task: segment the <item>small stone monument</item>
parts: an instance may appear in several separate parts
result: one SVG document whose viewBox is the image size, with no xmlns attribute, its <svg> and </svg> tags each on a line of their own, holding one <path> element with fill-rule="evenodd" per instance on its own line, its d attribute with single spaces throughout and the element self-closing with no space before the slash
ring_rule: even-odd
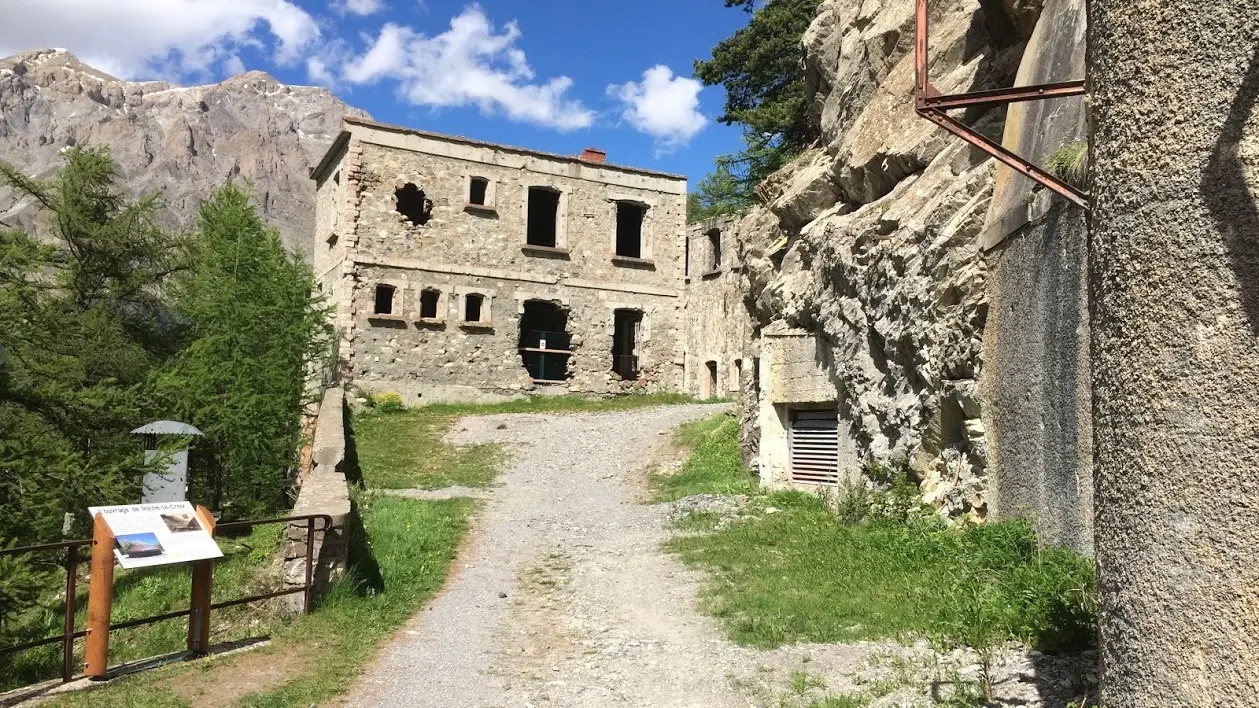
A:
<svg viewBox="0 0 1259 708">
<path fill-rule="evenodd" d="M 200 436 L 204 434 L 194 426 L 173 421 L 157 421 L 131 431 L 131 433 L 144 436 L 145 462 L 149 463 L 159 456 L 170 454 L 170 461 L 165 471 L 146 473 L 142 483 L 142 503 L 160 503 L 186 500 L 188 455 L 187 449 L 168 452 L 159 450 L 157 442 L 160 435 Z"/>
</svg>

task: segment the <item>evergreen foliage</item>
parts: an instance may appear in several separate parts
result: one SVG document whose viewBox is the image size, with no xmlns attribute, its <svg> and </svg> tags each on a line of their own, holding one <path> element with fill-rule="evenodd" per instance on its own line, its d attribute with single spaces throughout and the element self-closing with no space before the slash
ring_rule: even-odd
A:
<svg viewBox="0 0 1259 708">
<path fill-rule="evenodd" d="M 806 117 L 808 101 L 802 71 L 802 36 L 815 16 L 821 0 L 725 0 L 725 6 L 741 8 L 750 15 L 748 24 L 713 48 L 711 59 L 695 61 L 695 74 L 706 86 L 722 85 L 726 92 L 725 112 L 718 119 L 722 124 L 743 126 L 745 148 L 738 153 L 720 158 L 714 176 L 725 170 L 733 179 L 743 205 L 754 201 L 754 187 L 806 147 L 816 136 Z"/>
<path fill-rule="evenodd" d="M 194 242 L 159 227 L 157 198 L 125 199 L 117 169 L 106 149 L 68 148 L 63 169 L 51 181 L 36 180 L 0 162 L 0 183 L 41 207 L 39 236 L 0 223 L 0 548 L 60 540 L 65 532 L 79 539 L 91 530 L 86 506 L 138 502 L 145 465 L 139 439 L 128 431 L 159 417 L 193 423 L 207 434 L 195 444 L 191 499 L 241 518 L 283 509 L 298 442 L 310 367 L 323 351 L 329 329 L 308 268 L 284 250 L 275 231 L 265 227 L 242 189 L 229 184 L 202 206 L 198 238 Z M 57 602 L 60 554 L 36 554 L 0 560 L 0 645 L 19 618 L 38 612 L 37 606 Z M 73 514 L 71 527 L 63 529 L 65 514 Z"/>
<path fill-rule="evenodd" d="M 309 401 L 305 384 L 307 372 L 323 352 L 329 327 L 308 266 L 284 250 L 277 231 L 265 225 L 244 190 L 229 183 L 200 206 L 198 233 L 191 250 L 190 269 L 173 281 L 170 294 L 185 346 L 157 378 L 157 392 L 174 417 L 197 426 L 206 436 L 197 443 L 205 469 L 195 493 L 217 509 L 227 509 L 231 517 L 246 518 L 269 513 L 285 507 L 289 468 L 294 464 L 300 436 L 300 412 Z"/>
<path fill-rule="evenodd" d="M 687 194 L 687 222 L 692 223 L 714 217 L 735 214 L 741 211 L 752 203 L 751 192 L 733 172 L 730 158 L 723 156 L 718 157 L 714 171 L 700 180 L 695 191 Z"/>
<path fill-rule="evenodd" d="M 75 514 L 74 534 L 87 531 L 86 504 L 134 501 L 144 469 L 137 439 L 128 433 L 151 413 L 145 386 L 150 370 L 174 351 L 164 329 L 160 289 L 182 262 L 183 240 L 156 226 L 157 201 L 152 197 L 130 202 L 122 198 L 115 165 L 105 150 L 74 148 L 67 151 L 65 168 L 51 181 L 35 180 L 0 162 L 0 182 L 40 205 L 50 227 L 45 241 L 13 228 L 0 228 L 0 547 L 59 539 L 65 513 Z M 4 560 L 0 573 L 5 580 L 0 589 L 0 621 L 34 602 L 54 556 Z"/>
</svg>

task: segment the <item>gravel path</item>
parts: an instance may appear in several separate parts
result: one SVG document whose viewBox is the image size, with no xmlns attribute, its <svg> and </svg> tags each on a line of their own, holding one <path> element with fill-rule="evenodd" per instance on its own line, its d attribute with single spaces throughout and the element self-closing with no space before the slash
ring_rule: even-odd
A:
<svg viewBox="0 0 1259 708">
<path fill-rule="evenodd" d="M 728 643 L 714 621 L 696 611 L 696 599 L 703 577 L 661 550 L 671 506 L 643 504 L 645 468 L 677 456 L 667 433 L 683 423 L 713 415 L 724 407 L 691 405 L 613 413 L 566 415 L 504 415 L 467 418 L 455 425 L 449 443 L 504 442 L 514 447 L 513 463 L 490 493 L 443 591 L 401 631 L 342 702 L 351 706 L 423 706 L 427 708 L 647 708 L 805 707 L 826 696 L 867 689 L 881 680 L 890 687 L 873 706 L 930 706 L 943 667 L 927 646 L 904 647 L 890 642 L 791 646 L 764 652 Z M 1025 652 L 1016 652 L 998 669 L 1002 705 L 1042 705 L 1025 681 L 1028 672 L 1037 673 Z M 947 662 L 973 674 L 973 657 L 958 656 Z"/>
</svg>

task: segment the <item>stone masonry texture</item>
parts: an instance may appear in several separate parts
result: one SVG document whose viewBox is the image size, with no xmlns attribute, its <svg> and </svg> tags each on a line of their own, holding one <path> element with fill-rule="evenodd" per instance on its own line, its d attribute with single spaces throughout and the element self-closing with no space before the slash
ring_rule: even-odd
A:
<svg viewBox="0 0 1259 708">
<path fill-rule="evenodd" d="M 676 390 L 681 388 L 684 358 L 679 337 L 685 227 L 685 178 L 406 130 L 362 121 L 346 121 L 346 129 L 316 172 L 317 192 L 315 273 L 336 310 L 336 324 L 341 333 L 344 373 L 360 390 L 400 392 L 408 404 L 455 400 L 493 400 L 539 390 L 600 394 L 637 390 Z M 522 316 L 529 302 L 546 302 L 566 312 L 570 349 L 567 380 L 540 385 L 525 369 L 520 352 Z M 537 248 L 526 245 L 527 189 L 541 186 L 560 193 L 555 248 Z M 642 313 L 636 336 L 639 376 L 626 379 L 613 371 L 614 313 L 620 309 Z M 617 203 L 632 203 L 646 208 L 640 258 L 614 257 Z M 427 223 L 417 224 L 399 212 L 396 192 L 413 184 L 432 205 Z M 474 176 L 488 181 L 486 206 L 469 206 L 469 184 Z M 394 287 L 392 314 L 375 315 L 376 287 Z M 420 317 L 421 293 L 428 288 L 438 293 L 437 317 Z M 465 321 L 469 296 L 482 298 L 480 322 Z M 560 348 L 562 341 L 552 335 L 548 349 Z"/>
<path fill-rule="evenodd" d="M 1094 0 L 1090 3 L 1089 58 L 1093 130 L 1093 199 L 1090 272 L 1093 294 L 1093 398 L 1103 703 L 1108 708 L 1159 706 L 1257 706 L 1259 702 L 1259 573 L 1254 558 L 1259 542 L 1259 409 L 1259 217 L 1255 197 L 1259 142 L 1255 113 L 1259 98 L 1259 0 L 1203 3 L 1195 0 Z"/>
</svg>

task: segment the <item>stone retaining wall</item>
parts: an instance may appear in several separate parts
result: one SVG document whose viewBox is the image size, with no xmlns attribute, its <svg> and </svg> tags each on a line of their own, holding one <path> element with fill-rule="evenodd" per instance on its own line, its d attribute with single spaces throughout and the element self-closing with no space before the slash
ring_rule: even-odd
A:
<svg viewBox="0 0 1259 708">
<path fill-rule="evenodd" d="M 318 530 L 314 536 L 315 582 L 317 591 L 323 589 L 344 570 L 347 562 L 347 540 L 351 506 L 343 465 L 346 455 L 346 440 L 344 391 L 340 388 L 330 388 L 325 393 L 319 409 L 312 449 L 312 467 L 302 486 L 291 515 L 327 514 L 333 519 L 329 531 Z M 284 589 L 300 587 L 305 583 L 307 526 L 305 522 L 294 522 L 288 527 L 283 568 Z M 303 595 L 295 594 L 286 597 L 289 607 L 296 612 L 303 609 Z"/>
</svg>

